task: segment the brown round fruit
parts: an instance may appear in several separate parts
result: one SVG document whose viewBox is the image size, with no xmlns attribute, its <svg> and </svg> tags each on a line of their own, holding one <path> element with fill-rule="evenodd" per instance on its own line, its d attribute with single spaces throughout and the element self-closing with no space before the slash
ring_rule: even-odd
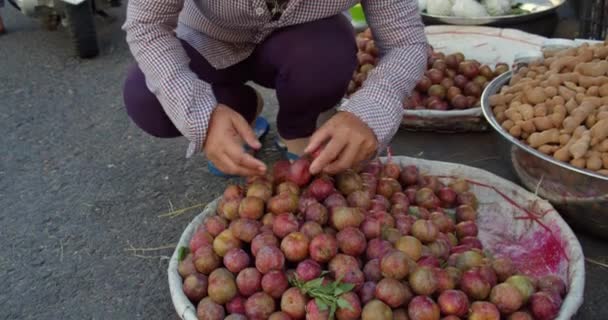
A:
<svg viewBox="0 0 608 320">
<path fill-rule="evenodd" d="M 363 320 L 393 320 L 393 313 L 391 308 L 383 302 L 379 300 L 371 300 L 365 305 L 362 311 L 361 318 Z"/>
<path fill-rule="evenodd" d="M 197 303 L 202 299 L 207 296 L 208 284 L 208 279 L 205 275 L 198 273 L 194 273 L 185 278 L 183 284 L 183 289 L 184 293 L 192 302 Z"/>
<path fill-rule="evenodd" d="M 238 273 L 236 279 L 236 283 L 239 293 L 244 296 L 249 296 L 261 290 L 262 289 L 261 284 L 262 278 L 262 274 L 255 268 L 247 268 Z"/>
<path fill-rule="evenodd" d="M 259 219 L 263 216 L 264 212 L 264 200 L 257 197 L 246 197 L 241 200 L 239 207 L 239 216 L 242 218 L 246 218 L 255 220 Z"/>
<path fill-rule="evenodd" d="M 460 289 L 466 293 L 471 299 L 476 300 L 485 300 L 490 293 L 491 288 L 490 283 L 483 278 L 479 273 L 472 269 L 464 272 L 460 281 Z"/>
<path fill-rule="evenodd" d="M 280 298 L 285 291 L 289 286 L 288 279 L 283 271 L 270 271 L 261 278 L 261 286 L 262 290 L 271 296 L 276 299 Z M 254 270 L 258 270 L 251 268 Z"/>
<path fill-rule="evenodd" d="M 436 97 L 442 99 L 444 99 L 446 96 L 447 92 L 446 88 L 439 84 L 433 84 L 429 89 L 427 92 L 428 95 L 432 97 Z"/>
<path fill-rule="evenodd" d="M 465 95 L 470 96 L 472 96 L 478 98 L 481 96 L 482 90 L 481 85 L 478 84 L 472 81 L 468 83 L 467 83 L 463 91 L 464 91 Z"/>
<path fill-rule="evenodd" d="M 233 221 L 230 225 L 230 229 L 233 235 L 240 240 L 245 242 L 250 243 L 255 236 L 259 234 L 262 226 L 259 221 L 255 220 L 241 218 Z"/>
<path fill-rule="evenodd" d="M 438 236 L 439 232 L 437 226 L 430 221 L 421 219 L 416 221 L 412 226 L 412 230 L 411 231 L 413 236 L 417 238 L 423 243 L 430 243 L 436 240 Z"/>
<path fill-rule="evenodd" d="M 315 279 L 321 275 L 322 269 L 320 265 L 315 261 L 311 259 L 306 259 L 298 264 L 295 272 L 297 276 L 300 281 L 304 281 L 306 282 Z"/>
<path fill-rule="evenodd" d="M 279 241 L 276 236 L 272 233 L 268 232 L 264 232 L 266 233 L 261 233 L 254 237 L 252 241 L 251 242 L 251 251 L 253 255 L 253 256 L 257 256 L 258 251 L 263 247 L 268 246 L 273 246 L 278 247 L 279 245 Z"/>
<path fill-rule="evenodd" d="M 469 81 L 464 75 L 460 75 L 460 74 L 454 77 L 454 85 L 462 90 L 464 90 L 464 89 Z"/>
<path fill-rule="evenodd" d="M 408 263 L 409 258 L 405 253 L 398 250 L 396 250 L 387 254 L 382 258 L 380 263 L 380 267 L 382 274 L 385 278 L 392 278 L 398 280 L 404 279 L 408 274 L 409 270 Z"/>
<path fill-rule="evenodd" d="M 524 304 L 527 303 L 530 297 L 535 291 L 534 285 L 531 280 L 527 276 L 519 275 L 515 275 L 508 278 L 505 282 L 510 284 L 516 287 L 522 295 L 524 302 Z"/>
<path fill-rule="evenodd" d="M 366 279 L 366 281 L 372 281 L 377 282 L 381 280 L 383 278 L 382 273 L 380 267 L 380 259 L 373 259 L 369 261 L 368 260 L 363 269 L 364 274 Z"/>
<path fill-rule="evenodd" d="M 238 248 L 234 248 L 227 252 L 223 259 L 224 265 L 230 272 L 237 274 L 242 270 L 247 267 L 250 263 L 250 258 L 248 254 L 242 249 Z"/>
<path fill-rule="evenodd" d="M 222 305 L 214 302 L 210 297 L 206 297 L 199 302 L 197 306 L 197 318 L 200 320 L 223 320 L 225 317 L 225 311 Z"/>
<path fill-rule="evenodd" d="M 280 305 L 282 311 L 289 315 L 292 319 L 302 319 L 306 314 L 306 307 L 307 299 L 305 295 L 297 288 L 293 287 L 286 290 L 282 296 Z"/>
<path fill-rule="evenodd" d="M 183 279 L 184 279 L 188 276 L 197 272 L 196 268 L 193 261 L 193 254 L 190 253 L 179 263 L 178 268 L 178 272 Z"/>
<path fill-rule="evenodd" d="M 501 283 L 492 288 L 489 299 L 498 309 L 502 314 L 510 314 L 518 310 L 523 304 L 523 297 L 517 288 L 512 285 L 508 283 Z"/>
<path fill-rule="evenodd" d="M 285 257 L 283 253 L 280 249 L 275 246 L 266 246 L 261 248 L 258 252 L 256 256 L 255 263 L 257 269 L 263 274 L 267 273 L 274 270 L 282 270 L 285 262 Z"/>
<path fill-rule="evenodd" d="M 298 231 L 299 227 L 299 223 L 297 219 L 293 214 L 289 213 L 281 213 L 276 216 L 274 220 L 273 227 L 273 231 L 276 236 L 281 239 L 289 234 L 293 232 Z"/>
<path fill-rule="evenodd" d="M 285 237 L 282 241 L 280 247 L 284 254 L 287 260 L 293 262 L 298 262 L 304 260 L 308 257 L 309 249 L 309 240 L 307 236 L 300 232 L 292 232 Z"/>
<path fill-rule="evenodd" d="M 518 311 L 508 316 L 507 320 L 534 320 L 534 319 L 530 313 L 526 311 Z"/>
<path fill-rule="evenodd" d="M 313 221 L 319 223 L 317 224 L 323 225 L 327 223 L 328 219 L 328 211 L 326 207 L 321 204 L 317 202 L 316 202 L 307 206 L 305 212 L 305 219 L 308 221 Z"/>
<path fill-rule="evenodd" d="M 494 75 L 496 77 L 504 73 L 509 71 L 509 67 L 507 64 L 503 63 L 498 63 L 495 68 Z"/>
<path fill-rule="evenodd" d="M 220 266 L 221 262 L 221 258 L 215 253 L 213 249 L 210 245 L 206 245 L 199 248 L 195 253 L 193 258 L 194 260 L 194 265 L 197 271 L 204 274 L 208 275 L 209 274 Z"/>
<path fill-rule="evenodd" d="M 470 107 L 469 104 L 469 102 L 466 97 L 461 94 L 457 94 L 457 95 L 451 98 L 450 101 L 450 105 L 455 108 L 458 109 L 466 109 Z"/>
<path fill-rule="evenodd" d="M 216 303 L 221 304 L 225 304 L 237 295 L 237 287 L 234 276 L 231 272 L 224 268 L 220 268 L 215 270 L 209 275 L 208 280 L 208 296 Z"/>
<path fill-rule="evenodd" d="M 449 78 L 445 78 L 441 81 L 440 85 L 447 89 L 454 87 L 454 83 L 453 79 Z"/>
<path fill-rule="evenodd" d="M 430 298 L 425 296 L 417 296 L 411 300 L 408 306 L 408 314 L 410 320 L 440 320 L 440 310 L 436 303 Z"/>
<path fill-rule="evenodd" d="M 468 319 L 471 320 L 500 320 L 500 314 L 496 306 L 491 303 L 483 301 L 477 301 L 472 303 L 469 314 Z"/>
<path fill-rule="evenodd" d="M 406 287 L 403 283 L 395 279 L 389 278 L 385 278 L 380 280 L 376 286 L 375 293 L 375 297 L 385 303 L 392 308 L 397 308 L 403 306 L 408 300 L 412 298 L 411 293 Z"/>
<path fill-rule="evenodd" d="M 254 294 L 247 299 L 245 303 L 245 309 L 247 317 L 251 320 L 265 320 L 269 318 L 271 314 L 275 311 L 275 302 L 273 298 L 269 295 L 263 292 L 259 292 Z"/>
<path fill-rule="evenodd" d="M 334 209 L 331 215 L 330 220 L 333 226 L 339 231 L 344 229 L 350 227 L 358 228 L 363 221 L 365 217 L 363 211 L 359 208 L 339 207 Z"/>
<path fill-rule="evenodd" d="M 441 312 L 446 315 L 453 315 L 463 317 L 468 313 L 469 307 L 469 301 L 465 293 L 459 290 L 448 290 L 443 292 L 442 292 L 438 299 L 438 302 Z"/>
<path fill-rule="evenodd" d="M 395 244 L 395 248 L 398 250 L 403 252 L 409 256 L 412 260 L 417 261 L 420 259 L 422 252 L 422 243 L 417 238 L 410 236 L 402 236 Z"/>
<path fill-rule="evenodd" d="M 566 293 L 566 286 L 563 280 L 557 276 L 553 275 L 547 275 L 538 279 L 538 285 L 539 291 L 555 292 L 562 298 Z"/>
<path fill-rule="evenodd" d="M 241 241 L 236 237 L 235 237 L 230 229 L 226 229 L 219 234 L 213 241 L 213 247 L 214 251 L 218 256 L 223 257 L 226 253 L 232 249 L 241 247 Z"/>
<path fill-rule="evenodd" d="M 441 70 L 435 69 L 431 69 L 427 71 L 426 74 L 430 81 L 434 84 L 439 84 L 444 78 L 444 74 Z"/>
<path fill-rule="evenodd" d="M 350 227 L 342 230 L 337 233 L 336 238 L 339 245 L 340 251 L 348 255 L 354 256 L 358 256 L 365 252 L 366 246 L 367 245 L 365 236 L 359 229 Z"/>
<path fill-rule="evenodd" d="M 336 239 L 334 236 L 324 233 L 322 233 L 313 238 L 309 245 L 309 253 L 311 258 L 316 261 L 320 263 L 326 263 L 330 261 L 338 252 L 338 244 Z"/>
<path fill-rule="evenodd" d="M 421 266 L 417 268 L 412 272 L 410 273 L 408 281 L 411 288 L 413 292 L 419 295 L 425 295 L 430 296 L 437 290 L 438 286 L 438 282 L 435 275 L 433 268 Z"/>
<path fill-rule="evenodd" d="M 420 92 L 427 92 L 431 85 L 433 84 L 430 79 L 426 76 L 422 76 L 422 77 L 418 83 L 417 82 L 416 90 L 418 90 Z"/>
<path fill-rule="evenodd" d="M 323 233 L 323 228 L 317 223 L 313 221 L 307 221 L 301 226 L 300 231 L 300 232 L 304 234 L 310 239 L 312 239 L 318 235 Z"/>
</svg>

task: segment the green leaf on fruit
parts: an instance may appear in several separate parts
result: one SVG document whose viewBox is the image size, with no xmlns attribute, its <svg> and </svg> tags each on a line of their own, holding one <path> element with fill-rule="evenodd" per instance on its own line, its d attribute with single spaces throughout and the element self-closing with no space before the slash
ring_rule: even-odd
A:
<svg viewBox="0 0 608 320">
<path fill-rule="evenodd" d="M 315 288 L 320 287 L 323 283 L 324 279 L 325 278 L 321 277 L 313 280 L 311 280 L 305 283 L 305 288 Z"/>
<path fill-rule="evenodd" d="M 316 298 L 315 301 L 319 310 L 322 311 L 324 311 L 328 309 L 328 305 L 320 299 L 318 298 Z"/>
<path fill-rule="evenodd" d="M 178 262 L 184 261 L 182 260 L 188 255 L 190 251 L 188 247 L 182 246 L 178 249 L 178 257 L 177 255 Z"/>
<path fill-rule="evenodd" d="M 322 276 L 306 282 L 301 281 L 295 277 L 288 279 L 292 286 L 296 287 L 303 291 L 305 294 L 314 299 L 320 311 L 324 311 L 329 310 L 329 319 L 334 319 L 334 314 L 338 308 L 345 308 L 352 309 L 352 305 L 346 300 L 339 297 L 343 294 L 353 290 L 355 286 L 349 283 L 342 283 L 340 278 L 332 282 L 324 283 L 325 278 Z M 326 273 L 322 273 L 324 276 Z"/>
<path fill-rule="evenodd" d="M 336 295 L 340 295 L 347 292 L 351 291 L 354 287 L 354 284 L 346 283 L 342 283 L 338 285 L 335 292 Z"/>
<path fill-rule="evenodd" d="M 329 319 L 334 319 L 334 316 L 337 308 L 335 304 L 332 304 L 330 308 Z"/>
<path fill-rule="evenodd" d="M 351 310 L 353 310 L 353 308 L 351 304 L 346 300 L 342 298 L 338 298 L 337 300 L 337 304 L 339 308 Z"/>
</svg>

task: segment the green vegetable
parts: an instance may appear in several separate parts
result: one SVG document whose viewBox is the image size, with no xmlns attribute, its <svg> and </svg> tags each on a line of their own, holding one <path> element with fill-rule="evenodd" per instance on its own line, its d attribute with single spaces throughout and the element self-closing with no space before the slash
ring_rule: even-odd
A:
<svg viewBox="0 0 608 320">
<path fill-rule="evenodd" d="M 518 15 L 529 14 L 530 12 L 529 10 L 521 9 L 522 3 L 517 3 L 513 5 L 509 13 L 512 15 Z"/>
<path fill-rule="evenodd" d="M 412 206 L 408 207 L 409 215 L 411 215 L 417 218 L 420 218 L 419 211 L 418 207 Z"/>
<path fill-rule="evenodd" d="M 302 282 L 294 276 L 289 281 L 291 285 L 300 289 L 305 294 L 306 294 L 312 298 L 314 298 L 319 310 L 324 311 L 329 309 L 329 319 L 334 319 L 335 312 L 340 308 L 352 310 L 352 307 L 349 302 L 339 296 L 350 291 L 355 287 L 354 284 L 346 283 L 341 283 L 341 278 L 333 282 L 323 285 L 324 277 L 322 277 L 328 273 L 326 270 L 320 277 L 306 282 Z"/>
<path fill-rule="evenodd" d="M 188 247 L 185 247 L 183 246 L 178 249 L 178 254 L 177 258 L 179 262 L 183 261 L 183 259 L 187 256 L 190 251 Z"/>
</svg>

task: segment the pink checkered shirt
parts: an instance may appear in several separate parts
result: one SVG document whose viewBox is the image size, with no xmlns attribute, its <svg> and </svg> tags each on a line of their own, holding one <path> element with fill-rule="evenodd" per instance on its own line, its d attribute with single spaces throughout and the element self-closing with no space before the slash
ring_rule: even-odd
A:
<svg viewBox="0 0 608 320">
<path fill-rule="evenodd" d="M 209 84 L 201 80 L 189 68 L 189 59 L 179 41 L 173 33 L 193 46 L 216 68 L 225 68 L 246 59 L 258 44 L 278 28 L 312 21 L 340 14 L 359 2 L 355 0 L 334 0 L 330 1 L 290 0 L 279 20 L 271 22 L 271 15 L 265 0 L 129 0 L 126 21 L 123 27 L 131 52 L 146 77 L 148 87 L 157 97 L 169 117 L 179 130 L 190 142 L 187 157 L 202 150 L 210 117 L 217 103 Z M 362 5 L 382 56 L 375 70 L 371 73 L 361 89 L 345 103 L 339 106 L 339 110 L 351 112 L 365 122 L 375 133 L 382 149 L 388 144 L 398 129 L 403 114 L 402 101 L 411 91 L 426 68 L 427 41 L 418 11 L 416 0 L 362 0 Z"/>
</svg>

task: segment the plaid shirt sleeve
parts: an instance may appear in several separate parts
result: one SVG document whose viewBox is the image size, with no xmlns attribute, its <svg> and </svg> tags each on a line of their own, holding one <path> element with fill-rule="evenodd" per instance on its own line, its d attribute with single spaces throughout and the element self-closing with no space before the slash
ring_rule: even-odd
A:
<svg viewBox="0 0 608 320">
<path fill-rule="evenodd" d="M 126 40 L 135 59 L 146 78 L 147 85 L 159 100 L 165 111 L 177 128 L 190 142 L 187 154 L 187 158 L 195 153 L 201 151 L 207 130 L 207 126 L 213 110 L 217 104 L 210 84 L 199 79 L 189 68 L 189 59 L 179 40 L 173 32 L 177 24 L 179 14 L 183 7 L 183 0 L 129 0 L 127 10 L 127 17 L 122 29 L 126 31 Z"/>
<path fill-rule="evenodd" d="M 388 145 L 398 129 L 402 119 L 403 113 L 402 103 L 405 97 L 410 94 L 426 68 L 428 46 L 423 24 L 418 11 L 416 0 L 363 0 L 362 5 L 369 25 L 381 54 L 377 67 L 368 76 L 361 89 L 354 94 L 339 110 L 353 113 L 366 123 L 374 131 L 379 143 L 379 152 L 383 151 Z"/>
</svg>

